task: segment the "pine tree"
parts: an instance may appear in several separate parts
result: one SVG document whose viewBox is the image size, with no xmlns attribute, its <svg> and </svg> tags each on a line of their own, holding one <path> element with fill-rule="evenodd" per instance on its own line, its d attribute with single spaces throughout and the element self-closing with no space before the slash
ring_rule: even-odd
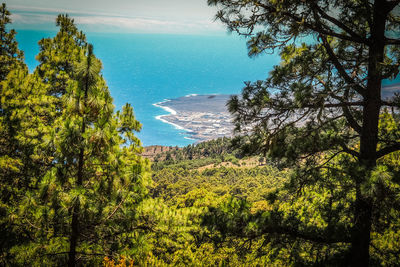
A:
<svg viewBox="0 0 400 267">
<path fill-rule="evenodd" d="M 99 264 L 105 256 L 123 253 L 129 256 L 135 255 L 135 241 L 144 227 L 137 216 L 136 209 L 147 193 L 149 163 L 138 155 L 142 152 L 140 140 L 133 134 L 142 127 L 135 118 L 132 107 L 128 104 L 115 113 L 111 95 L 101 74 L 101 62 L 93 55 L 93 47 L 85 42 L 85 36 L 77 31 L 72 19 L 61 15 L 57 19 L 60 31 L 55 38 L 40 41 L 41 50 L 38 58 L 41 62 L 33 74 L 28 74 L 26 68 L 11 70 L 3 83 L 2 100 L 2 123 L 7 120 L 12 121 L 12 128 L 2 128 L 16 145 L 5 145 L 0 148 L 6 153 L 17 153 L 17 159 L 9 169 L 1 173 L 2 198 L 10 195 L 3 195 L 9 188 L 19 198 L 2 206 L 5 211 L 5 232 L 15 231 L 15 235 L 8 234 L 10 240 L 2 239 L 2 243 L 9 243 L 2 253 L 2 263 L 12 265 L 60 265 Z M 11 171 L 16 174 L 10 176 Z"/>
<path fill-rule="evenodd" d="M 396 133 L 382 138 L 379 128 L 380 116 L 386 106 L 393 111 L 391 115 L 398 122 L 399 99 L 395 96 L 387 99 L 382 98 L 382 80 L 396 78 L 399 72 L 400 42 L 398 35 L 400 23 L 397 13 L 400 4 L 398 0 L 352 1 L 339 1 L 255 0 L 247 1 L 209 0 L 208 4 L 220 6 L 217 18 L 227 25 L 228 29 L 249 37 L 248 46 L 250 56 L 255 56 L 267 51 L 279 50 L 282 60 L 281 65 L 275 66 L 267 81 L 247 82 L 241 97 L 233 97 L 228 107 L 235 117 L 238 132 L 249 133 L 248 137 L 238 139 L 238 144 L 250 153 L 267 153 L 297 170 L 290 184 L 294 191 L 301 190 L 308 186 L 317 185 L 324 189 L 327 185 L 326 175 L 344 187 L 350 179 L 352 187 L 346 190 L 354 193 L 354 201 L 343 197 L 342 202 L 347 201 L 352 213 L 349 233 L 332 230 L 334 222 L 325 229 L 319 242 L 334 243 L 344 243 L 351 244 L 349 263 L 354 266 L 366 266 L 370 265 L 371 232 L 382 227 L 375 223 L 381 215 L 380 205 L 385 202 L 370 186 L 385 188 L 387 197 L 393 192 L 382 184 L 395 182 L 391 179 L 372 182 L 374 173 L 382 159 L 400 149 L 400 140 Z M 282 227 L 279 231 L 295 237 L 312 240 L 312 236 Z M 390 206 L 394 210 L 398 202 L 396 198 Z"/>
<path fill-rule="evenodd" d="M 9 248 L 28 238 L 25 229 L 14 220 L 17 207 L 26 191 L 33 189 L 38 178 L 45 173 L 51 161 L 50 155 L 44 152 L 48 149 L 43 144 L 43 138 L 49 130 L 49 117 L 53 116 L 53 97 L 46 95 L 46 87 L 36 75 L 29 74 L 26 66 L 23 61 L 23 53 L 18 48 L 14 30 L 6 31 L 6 25 L 10 23 L 9 14 L 4 3 L 0 9 L 1 16 L 0 29 L 1 40 L 0 95 L 0 200 L 1 225 L 0 264 L 8 265 L 10 260 Z"/>
<path fill-rule="evenodd" d="M 10 13 L 6 8 L 4 2 L 0 8 L 0 88 L 1 92 L 0 113 L 1 117 L 0 124 L 1 128 L 0 129 L 1 136 L 0 143 L 0 165 L 5 171 L 9 169 L 18 169 L 19 161 L 14 155 L 17 151 L 15 146 L 17 142 L 15 136 L 18 130 L 13 128 L 18 127 L 18 120 L 12 117 L 15 107 L 11 102 L 13 94 L 19 96 L 18 92 L 19 88 L 15 86 L 5 86 L 4 83 L 8 74 L 12 71 L 16 71 L 15 75 L 19 76 L 19 79 L 23 80 L 27 75 L 27 68 L 23 62 L 23 53 L 18 49 L 18 45 L 15 39 L 15 31 L 13 30 L 7 32 L 6 27 L 11 22 Z"/>
<path fill-rule="evenodd" d="M 39 64 L 35 70 L 35 74 L 42 78 L 43 83 L 50 85 L 48 94 L 59 98 L 58 111 L 62 110 L 62 96 L 66 93 L 67 87 L 77 79 L 76 75 L 77 75 L 76 71 L 77 66 L 84 58 L 83 52 L 84 48 L 87 44 L 86 37 L 83 32 L 79 31 L 74 22 L 68 15 L 63 15 L 59 14 L 56 20 L 56 25 L 60 28 L 58 34 L 53 38 L 45 38 L 39 41 L 40 51 L 36 58 L 39 62 Z"/>
<path fill-rule="evenodd" d="M 11 23 L 10 14 L 6 7 L 6 3 L 2 3 L 0 10 L 0 81 L 4 80 L 10 71 L 16 67 L 16 65 L 23 65 L 23 52 L 18 49 L 18 45 L 15 39 L 16 32 L 14 30 L 6 31 L 7 24 Z"/>
</svg>

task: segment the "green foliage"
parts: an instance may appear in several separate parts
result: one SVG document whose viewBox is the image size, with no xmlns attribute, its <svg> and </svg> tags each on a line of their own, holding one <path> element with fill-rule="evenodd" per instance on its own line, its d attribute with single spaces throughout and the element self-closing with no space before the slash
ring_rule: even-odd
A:
<svg viewBox="0 0 400 267">
<path fill-rule="evenodd" d="M 0 11 L 0 81 L 5 80 L 7 75 L 12 69 L 20 67 L 24 67 L 23 58 L 23 52 L 18 49 L 18 44 L 15 39 L 16 32 L 13 30 L 7 31 L 7 24 L 11 23 L 10 12 L 7 10 L 5 2 L 1 4 Z"/>
<path fill-rule="evenodd" d="M 0 10 L 1 15 L 0 22 L 1 61 L 0 70 L 0 183 L 0 212 L 1 216 L 0 223 L 1 232 L 0 251 L 0 262 L 7 262 L 9 255 L 9 249 L 26 238 L 24 229 L 19 228 L 10 214 L 14 213 L 26 190 L 34 187 L 37 176 L 43 174 L 51 160 L 49 156 L 44 154 L 46 148 L 42 141 L 44 136 L 48 131 L 48 125 L 47 116 L 51 114 L 53 99 L 45 95 L 46 88 L 35 75 L 28 74 L 28 70 L 23 61 L 23 52 L 19 50 L 15 37 L 15 30 L 6 31 L 7 25 L 10 21 L 10 14 L 3 3 Z"/>
<path fill-rule="evenodd" d="M 44 83 L 50 84 L 49 94 L 54 95 L 59 97 L 66 93 L 68 85 L 77 80 L 78 71 L 77 68 L 81 61 L 85 58 L 83 49 L 87 44 L 85 35 L 81 32 L 79 32 L 74 23 L 74 20 L 69 18 L 68 15 L 60 15 L 57 17 L 56 24 L 61 28 L 54 38 L 46 38 L 39 41 L 40 51 L 36 58 L 40 63 L 35 71 L 43 80 Z"/>
<path fill-rule="evenodd" d="M 156 155 L 154 159 L 154 163 L 152 167 L 155 171 L 174 164 L 178 167 L 187 168 L 191 169 L 200 167 L 208 165 L 214 163 L 219 163 L 225 160 L 224 157 L 228 155 L 230 156 L 234 155 L 234 157 L 239 158 L 240 156 L 239 151 L 233 148 L 231 143 L 231 139 L 224 137 L 192 145 L 189 145 L 180 149 L 173 149 Z"/>
<path fill-rule="evenodd" d="M 342 157 L 328 164 L 315 180 L 313 185 L 303 185 L 300 191 L 293 192 L 294 184 L 298 181 L 297 174 L 293 173 L 285 186 L 279 186 L 269 192 L 265 197 L 266 202 L 263 209 L 255 209 L 257 202 L 234 199 L 209 207 L 209 211 L 205 213 L 202 225 L 206 226 L 216 247 L 233 246 L 238 254 L 257 257 L 273 265 L 290 265 L 294 264 L 307 265 L 342 266 L 348 264 L 349 253 L 352 227 L 355 223 L 352 217 L 356 192 L 351 190 L 352 186 L 351 176 L 347 172 L 346 162 L 352 160 L 346 157 Z M 375 215 L 377 220 L 371 232 L 371 261 L 374 265 L 381 266 L 395 265 L 399 260 L 397 255 L 399 243 L 397 230 L 399 221 L 398 202 L 399 187 L 392 172 L 388 171 L 393 165 L 399 166 L 399 161 L 388 160 L 384 167 L 377 168 L 370 176 L 370 186 L 363 188 L 364 193 L 380 199 L 380 206 Z"/>
<path fill-rule="evenodd" d="M 1 84 L 1 152 L 0 163 L 2 168 L 1 179 L 2 246 L 1 263 L 7 265 L 45 265 L 86 264 L 99 264 L 104 256 L 124 253 L 131 255 L 136 253 L 134 248 L 140 238 L 139 219 L 137 209 L 147 193 L 149 162 L 139 156 L 142 150 L 140 142 L 133 132 L 140 130 L 141 126 L 136 120 L 131 106 L 126 104 L 121 111 L 115 113 L 110 94 L 105 82 L 101 75 L 101 62 L 93 55 L 93 47 L 85 42 L 85 36 L 78 32 L 72 20 L 67 16 L 60 15 L 56 20 L 60 30 L 56 37 L 40 41 L 39 65 L 33 74 L 29 74 L 24 64 L 7 64 L 8 76 Z M 10 57 L 22 54 L 14 51 Z M 14 32 L 5 38 L 13 38 Z"/>
<path fill-rule="evenodd" d="M 400 39 L 392 34 L 398 31 L 400 24 L 397 14 L 399 1 L 299 1 L 293 0 L 247 1 L 209 0 L 209 4 L 220 8 L 215 18 L 227 25 L 228 29 L 248 37 L 248 48 L 250 57 L 278 49 L 281 57 L 281 64 L 276 66 L 265 81 L 247 82 L 241 96 L 234 96 L 229 102 L 229 110 L 233 113 L 237 131 L 243 133 L 234 142 L 247 154 L 264 154 L 276 159 L 279 166 L 294 169 L 288 188 L 298 202 L 303 196 L 313 192 L 324 195 L 326 190 L 331 190 L 328 203 L 339 203 L 344 213 L 330 212 L 333 221 L 324 226 L 311 236 L 324 236 L 318 243 L 325 243 L 325 248 L 333 245 L 330 237 L 348 236 L 347 240 L 337 239 L 336 244 L 346 243 L 349 255 L 336 256 L 336 252 L 323 258 L 323 264 L 335 264 L 330 260 L 336 257 L 344 259 L 341 264 L 356 266 L 367 266 L 371 264 L 389 264 L 378 261 L 372 253 L 371 236 L 379 229 L 389 229 L 389 225 L 379 219 L 383 205 L 389 210 L 398 210 L 396 191 L 399 182 L 392 178 L 397 174 L 382 164 L 382 160 L 400 149 L 398 132 L 399 118 L 399 102 L 397 96 L 382 94 L 382 80 L 397 78 L 399 71 L 399 61 Z M 276 233 L 284 237 L 290 235 L 298 239 L 297 233 L 307 234 L 306 221 L 285 222 L 288 230 Z M 292 260 L 302 264 L 321 263 L 319 257 L 304 263 L 300 254 Z M 347 218 L 343 229 L 339 216 Z M 293 248 L 289 253 L 298 253 L 298 248 Z M 324 208 L 324 201 L 320 201 L 320 208 Z M 274 242 L 267 241 L 265 247 Z M 289 231 L 294 227 L 298 232 Z M 384 258 L 382 250 L 380 260 Z"/>
<path fill-rule="evenodd" d="M 273 191 L 278 185 L 282 183 L 282 179 L 286 176 L 285 172 L 279 172 L 272 167 L 268 166 L 261 168 L 227 168 L 225 167 L 206 169 L 202 171 L 194 170 L 188 170 L 171 165 L 171 167 L 163 169 L 159 171 L 153 171 L 153 177 L 154 183 L 151 192 L 154 197 L 161 197 L 165 200 L 175 204 L 180 201 L 180 196 L 200 188 L 216 194 L 220 196 L 227 194 L 249 199 L 251 202 L 262 201 L 264 196 Z"/>
<path fill-rule="evenodd" d="M 157 214 L 168 214 L 165 218 L 153 216 L 154 229 L 160 229 L 165 224 L 164 220 L 168 218 L 168 228 L 164 231 L 154 230 L 157 235 L 150 238 L 154 244 L 151 257 L 160 260 L 165 264 L 171 265 L 212 266 L 216 265 L 237 266 L 246 266 L 257 263 L 262 265 L 266 263 L 266 259 L 258 259 L 256 254 L 248 255 L 235 248 L 246 241 L 240 238 L 234 238 L 232 243 L 223 243 L 221 238 L 218 243 L 214 231 L 207 228 L 207 224 L 203 217 L 211 212 L 210 208 L 228 205 L 231 201 L 235 202 L 239 198 L 241 202 L 245 203 L 251 214 L 270 208 L 266 200 L 267 196 L 274 193 L 276 189 L 282 186 L 287 177 L 287 172 L 280 172 L 275 168 L 268 166 L 260 168 L 229 168 L 223 167 L 198 170 L 198 166 L 206 159 L 214 159 L 211 157 L 205 158 L 201 156 L 191 161 L 185 160 L 168 160 L 156 162 L 158 169 L 154 169 L 153 174 L 154 183 L 150 190 L 151 196 L 159 201 L 157 207 L 166 210 Z M 235 157 L 230 154 L 225 153 L 221 156 L 228 161 Z M 196 145 L 181 149 L 185 151 L 190 149 L 197 151 Z M 201 147 L 207 147 L 208 143 L 204 143 Z M 216 220 L 223 219 L 217 216 Z"/>
<path fill-rule="evenodd" d="M 254 56 L 268 48 L 281 48 L 282 65 L 276 67 L 266 82 L 247 83 L 242 96 L 230 100 L 229 109 L 236 114 L 237 129 L 252 130 L 234 141 L 242 148 L 238 149 L 226 138 L 169 150 L 156 156 L 150 181 L 150 163 L 139 155 L 144 151 L 135 133 L 142 128 L 129 104 L 115 113 L 110 93 L 101 74 L 101 62 L 94 54 L 93 48 L 67 15 L 59 15 L 56 22 L 60 29 L 56 37 L 40 40 L 39 67 L 29 74 L 15 40 L 15 31 L 5 31 L 10 19 L 4 4 L 1 9 L 0 32 L 2 38 L 0 76 L 1 101 L 0 112 L 0 265 L 11 266 L 29 265 L 36 266 L 89 265 L 120 266 L 132 265 L 149 266 L 341 266 L 352 264 L 359 239 L 370 235 L 368 247 L 371 265 L 396 266 L 400 261 L 400 179 L 400 157 L 397 146 L 400 141 L 398 105 L 394 97 L 385 103 L 393 108 L 377 112 L 375 164 L 365 156 L 365 141 L 359 131 L 364 126 L 363 109 L 355 107 L 359 104 L 358 86 L 369 88 L 366 81 L 349 85 L 340 70 L 336 70 L 329 44 L 347 73 L 355 67 L 352 62 L 356 54 L 364 58 L 368 44 L 343 39 L 346 33 L 336 32 L 319 33 L 321 38 L 304 44 L 287 43 L 288 38 L 301 37 L 315 30 L 309 24 L 333 7 L 331 1 L 235 1 L 215 0 L 208 3 L 222 5 L 223 9 L 218 15 L 232 30 L 247 29 L 253 30 L 252 26 L 262 25 L 269 29 L 250 38 L 249 53 Z M 337 9 L 346 8 L 339 16 L 344 25 L 354 23 L 361 38 L 369 30 L 365 18 L 368 7 L 358 5 L 359 1 L 334 1 Z M 396 76 L 398 47 L 390 44 L 382 64 L 383 75 Z M 365 63 L 362 59 L 352 79 L 368 74 Z M 318 13 L 298 21 L 287 14 L 304 15 L 307 10 Z M 360 230 L 360 218 L 370 223 L 365 236 Z M 387 30 L 395 30 L 396 18 L 390 17 L 387 21 Z M 246 15 L 259 12 L 271 15 L 246 19 Z M 237 7 L 251 7 L 244 15 Z M 252 158 L 243 157 L 247 154 L 257 154 Z M 253 161 L 262 166 L 251 167 Z M 270 85 L 276 90 L 271 94 Z"/>
</svg>

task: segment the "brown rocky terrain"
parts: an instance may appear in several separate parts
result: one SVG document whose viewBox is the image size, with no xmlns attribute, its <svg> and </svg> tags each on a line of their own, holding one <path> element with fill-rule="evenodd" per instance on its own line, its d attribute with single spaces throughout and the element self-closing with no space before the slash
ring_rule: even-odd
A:
<svg viewBox="0 0 400 267">
<path fill-rule="evenodd" d="M 144 157 L 149 159 L 152 160 L 154 159 L 156 155 L 172 150 L 178 150 L 182 148 L 177 147 L 167 146 L 155 145 L 151 145 L 153 146 L 148 146 L 144 147 L 143 152 L 141 155 Z"/>
</svg>

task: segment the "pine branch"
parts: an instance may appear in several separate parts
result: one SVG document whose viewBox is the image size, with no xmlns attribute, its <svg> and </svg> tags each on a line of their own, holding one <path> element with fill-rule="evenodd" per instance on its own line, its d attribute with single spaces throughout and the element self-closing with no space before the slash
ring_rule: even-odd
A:
<svg viewBox="0 0 400 267">
<path fill-rule="evenodd" d="M 392 11 L 396 6 L 400 4 L 400 0 L 394 0 L 390 1 L 390 0 L 386 2 L 387 6 L 387 11 L 388 13 Z"/>
<path fill-rule="evenodd" d="M 381 105 L 383 106 L 396 107 L 400 107 L 400 103 L 391 102 L 385 101 L 381 101 Z"/>
<path fill-rule="evenodd" d="M 366 44 L 368 43 L 367 39 L 362 37 L 348 27 L 343 23 L 337 19 L 331 16 L 330 16 L 325 12 L 315 3 L 314 2 L 313 6 L 321 16 L 321 18 L 323 18 L 329 21 L 337 26 L 343 30 L 356 40 L 358 40 L 358 42 Z"/>
<path fill-rule="evenodd" d="M 400 45 L 400 39 L 396 39 L 385 37 L 385 43 L 388 45 Z"/>
<path fill-rule="evenodd" d="M 268 6 L 264 4 L 257 2 L 257 4 L 267 10 L 268 12 L 273 13 L 278 13 L 292 20 L 297 23 L 300 23 L 308 29 L 320 34 L 336 37 L 340 39 L 358 43 L 369 45 L 369 43 L 367 39 L 362 38 L 349 29 L 346 25 L 341 25 L 348 29 L 352 32 L 353 32 L 354 36 L 338 33 L 332 30 L 327 30 L 328 27 L 321 23 L 318 26 L 317 23 L 312 24 L 305 21 L 304 20 L 303 18 L 289 12 L 279 11 L 273 6 Z M 325 29 L 321 26 L 324 25 Z"/>
<path fill-rule="evenodd" d="M 358 101 L 354 102 L 348 102 L 332 103 L 322 104 L 322 107 L 326 108 L 330 108 L 347 107 L 357 106 L 359 107 L 364 105 L 364 101 Z M 321 108 L 321 104 L 317 103 L 312 105 L 306 105 L 302 107 L 309 108 Z"/>
<path fill-rule="evenodd" d="M 397 151 L 400 150 L 400 143 L 396 143 L 390 146 L 388 146 L 382 149 L 377 152 L 377 158 L 380 158 L 386 155 Z"/>
<path fill-rule="evenodd" d="M 316 243 L 325 244 L 346 243 L 350 243 L 352 239 L 344 234 L 343 234 L 336 236 L 330 233 L 325 235 L 321 234 L 311 233 L 300 231 L 296 229 L 290 227 L 278 226 L 271 226 L 273 227 L 268 227 L 263 229 L 263 233 L 266 234 L 274 234 L 287 235 L 293 238 L 297 238 Z"/>
<path fill-rule="evenodd" d="M 357 132 L 359 134 L 361 134 L 362 128 L 351 113 L 350 108 L 347 106 L 343 106 L 342 108 L 343 114 L 351 128 Z M 349 97 L 349 88 L 348 86 L 345 90 L 344 95 L 344 99 L 348 99 Z M 337 96 L 333 95 L 331 96 L 341 102 L 343 102 L 343 99 Z"/>
<path fill-rule="evenodd" d="M 360 154 L 356 151 L 349 148 L 344 144 L 341 144 L 340 146 L 343 150 L 345 152 L 357 158 L 361 157 L 360 156 Z"/>
<path fill-rule="evenodd" d="M 332 48 L 327 40 L 326 36 L 320 34 L 320 38 L 323 40 L 322 44 L 325 48 L 327 53 L 328 53 L 330 59 L 339 73 L 346 82 L 347 83 L 354 88 L 355 91 L 361 95 L 364 96 L 364 88 L 354 81 L 348 74 L 343 66 L 339 61 Z"/>
</svg>

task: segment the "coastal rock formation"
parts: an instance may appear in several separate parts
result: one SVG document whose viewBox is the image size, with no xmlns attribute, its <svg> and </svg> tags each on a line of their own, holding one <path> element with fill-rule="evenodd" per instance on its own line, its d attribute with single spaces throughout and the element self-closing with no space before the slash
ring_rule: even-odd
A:
<svg viewBox="0 0 400 267">
<path fill-rule="evenodd" d="M 175 126 L 176 128 L 185 130 L 186 137 L 200 142 L 221 137 L 231 137 L 233 133 L 232 115 L 227 110 L 226 104 L 230 97 L 230 95 L 190 95 L 154 104 L 156 106 L 162 108 L 171 114 L 157 116 L 157 119 Z"/>
</svg>

